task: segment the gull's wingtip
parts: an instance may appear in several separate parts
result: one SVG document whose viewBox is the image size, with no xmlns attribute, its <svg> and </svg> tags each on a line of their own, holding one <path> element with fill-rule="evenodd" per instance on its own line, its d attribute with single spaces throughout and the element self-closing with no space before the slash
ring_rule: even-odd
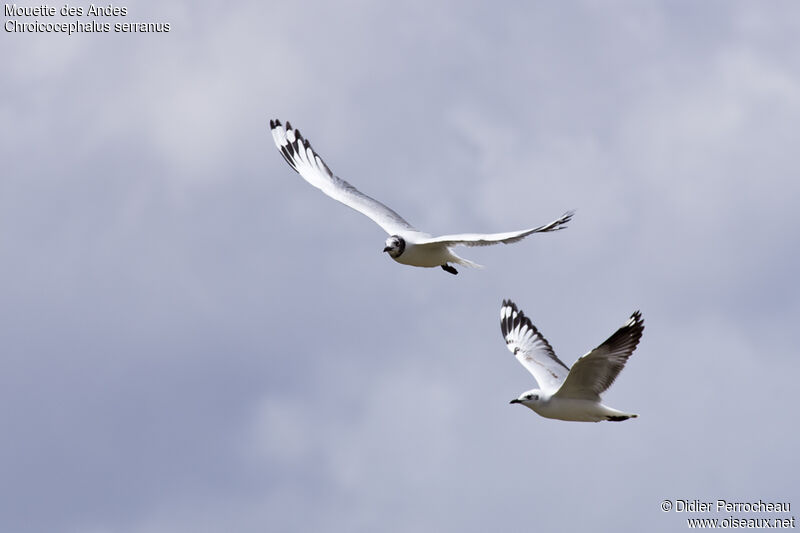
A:
<svg viewBox="0 0 800 533">
<path fill-rule="evenodd" d="M 501 328 L 504 339 L 508 332 L 509 326 L 505 322 L 515 313 L 519 313 L 518 309 L 516 305 L 512 300 L 508 299 L 503 299 L 501 306 L 500 314 L 501 324 Z"/>
<path fill-rule="evenodd" d="M 525 236 L 533 233 L 553 232 L 568 228 L 567 224 L 571 221 L 575 213 L 575 210 L 571 210 L 566 212 L 559 218 L 547 224 L 526 231 Z"/>
<path fill-rule="evenodd" d="M 501 308 L 501 331 L 503 336 L 506 340 L 507 344 L 509 343 L 508 334 L 515 328 L 521 325 L 525 325 L 534 330 L 536 329 L 526 316 L 523 311 L 522 312 L 512 300 L 503 300 L 503 304 Z"/>
<path fill-rule="evenodd" d="M 567 224 L 571 221 L 574 216 L 576 212 L 575 210 L 567 210 L 558 220 L 553 223 L 553 230 L 555 231 L 565 229 Z"/>
</svg>

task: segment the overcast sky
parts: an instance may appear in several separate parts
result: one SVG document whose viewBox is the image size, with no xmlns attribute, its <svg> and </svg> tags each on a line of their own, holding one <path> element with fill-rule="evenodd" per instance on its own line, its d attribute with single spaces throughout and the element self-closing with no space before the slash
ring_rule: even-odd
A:
<svg viewBox="0 0 800 533">
<path fill-rule="evenodd" d="M 688 513 L 661 512 L 662 499 L 790 502 L 798 507 L 797 326 L 800 320 L 800 163 L 800 8 L 796 2 L 528 2 L 504 5 L 475 2 L 340 2 L 128 2 L 128 15 L 103 22 L 169 22 L 169 33 L 36 34 L 3 32 L 0 86 L 0 340 L 0 530 L 11 532 L 121 533 L 288 532 L 683 531 Z M 501 299 L 513 298 L 570 366 L 641 308 L 646 326 L 642 342 L 604 399 L 609 406 L 641 415 L 625 423 L 570 423 L 545 419 L 508 401 L 536 384 L 504 346 L 498 321 Z M 280 157 L 269 134 L 268 119 L 289 120 L 300 129 L 335 172 L 430 233 L 507 231 L 546 223 L 571 208 L 578 211 L 568 229 L 507 246 L 457 250 L 487 268 L 450 273 L 398 265 L 381 252 L 386 235 L 377 225 L 306 184 Z M 70 22 L 75 18 L 6 16 L 2 21 Z M 740 512 L 689 516 L 751 517 Z"/>
</svg>

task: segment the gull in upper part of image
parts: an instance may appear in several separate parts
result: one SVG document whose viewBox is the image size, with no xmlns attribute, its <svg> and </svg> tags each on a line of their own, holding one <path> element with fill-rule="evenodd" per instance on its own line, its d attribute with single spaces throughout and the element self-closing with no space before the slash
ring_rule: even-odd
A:
<svg viewBox="0 0 800 533">
<path fill-rule="evenodd" d="M 455 254 L 450 247 L 457 245 L 482 246 L 516 242 L 531 234 L 548 232 L 564 229 L 575 212 L 568 211 L 560 218 L 540 227 L 510 232 L 486 234 L 454 234 L 435 237 L 417 230 L 398 214 L 382 203 L 362 193 L 346 181 L 334 175 L 330 169 L 302 135 L 287 122 L 285 127 L 277 120 L 270 120 L 270 126 L 275 143 L 288 164 L 308 182 L 330 197 L 358 211 L 371 219 L 390 235 L 386 240 L 383 250 L 398 263 L 420 267 L 440 267 L 453 275 L 458 272 L 450 263 L 473 267 L 481 266 Z"/>
<path fill-rule="evenodd" d="M 556 355 L 552 347 L 522 311 L 511 300 L 504 300 L 501 309 L 501 330 L 508 348 L 525 368 L 534 376 L 540 388 L 527 391 L 509 403 L 524 405 L 543 417 L 562 420 L 594 422 L 605 421 L 622 421 L 639 416 L 613 409 L 602 404 L 600 395 L 610 387 L 639 343 L 644 329 L 643 319 L 639 311 L 634 312 L 626 323 L 598 347 L 578 359 L 570 370 Z"/>
</svg>

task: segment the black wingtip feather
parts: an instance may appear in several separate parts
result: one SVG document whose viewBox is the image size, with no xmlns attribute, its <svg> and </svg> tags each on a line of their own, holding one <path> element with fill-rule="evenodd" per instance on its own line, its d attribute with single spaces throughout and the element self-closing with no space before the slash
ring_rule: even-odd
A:
<svg viewBox="0 0 800 533">
<path fill-rule="evenodd" d="M 633 322 L 630 327 L 631 331 L 631 335 L 635 338 L 634 348 L 639 344 L 645 328 L 643 318 L 641 312 L 638 310 L 631 315 Z"/>
<path fill-rule="evenodd" d="M 569 210 L 562 215 L 562 217 L 555 221 L 550 227 L 549 231 L 556 231 L 568 228 L 566 224 L 570 223 L 575 214 L 575 210 Z"/>
<path fill-rule="evenodd" d="M 622 326 L 603 343 L 604 344 L 615 350 L 624 350 L 627 352 L 626 359 L 632 355 L 640 342 L 643 335 L 644 327 L 644 323 L 640 310 L 632 313 L 627 323 Z"/>
<path fill-rule="evenodd" d="M 291 145 L 288 144 L 281 147 L 280 150 L 281 154 L 290 166 L 297 172 L 297 168 L 292 155 L 292 151 L 290 147 Z"/>
<path fill-rule="evenodd" d="M 504 338 L 508 335 L 508 333 L 516 327 L 524 316 L 522 312 L 518 310 L 517 306 L 513 301 L 504 299 L 501 308 L 509 307 L 511 310 L 501 321 L 501 331 Z M 514 318 L 514 313 L 518 315 Z"/>
<path fill-rule="evenodd" d="M 633 322 L 630 324 L 629 328 L 638 331 L 640 337 L 644 329 L 644 321 L 641 312 L 638 310 L 631 314 L 630 318 Z"/>
</svg>

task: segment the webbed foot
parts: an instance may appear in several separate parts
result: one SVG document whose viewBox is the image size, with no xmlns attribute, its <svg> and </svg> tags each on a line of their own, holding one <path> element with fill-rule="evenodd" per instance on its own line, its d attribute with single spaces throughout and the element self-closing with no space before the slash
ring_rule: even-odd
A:
<svg viewBox="0 0 800 533">
<path fill-rule="evenodd" d="M 453 266 L 446 264 L 442 265 L 441 264 L 441 268 L 447 272 L 451 273 L 452 274 L 457 276 L 458 272 Z"/>
</svg>

